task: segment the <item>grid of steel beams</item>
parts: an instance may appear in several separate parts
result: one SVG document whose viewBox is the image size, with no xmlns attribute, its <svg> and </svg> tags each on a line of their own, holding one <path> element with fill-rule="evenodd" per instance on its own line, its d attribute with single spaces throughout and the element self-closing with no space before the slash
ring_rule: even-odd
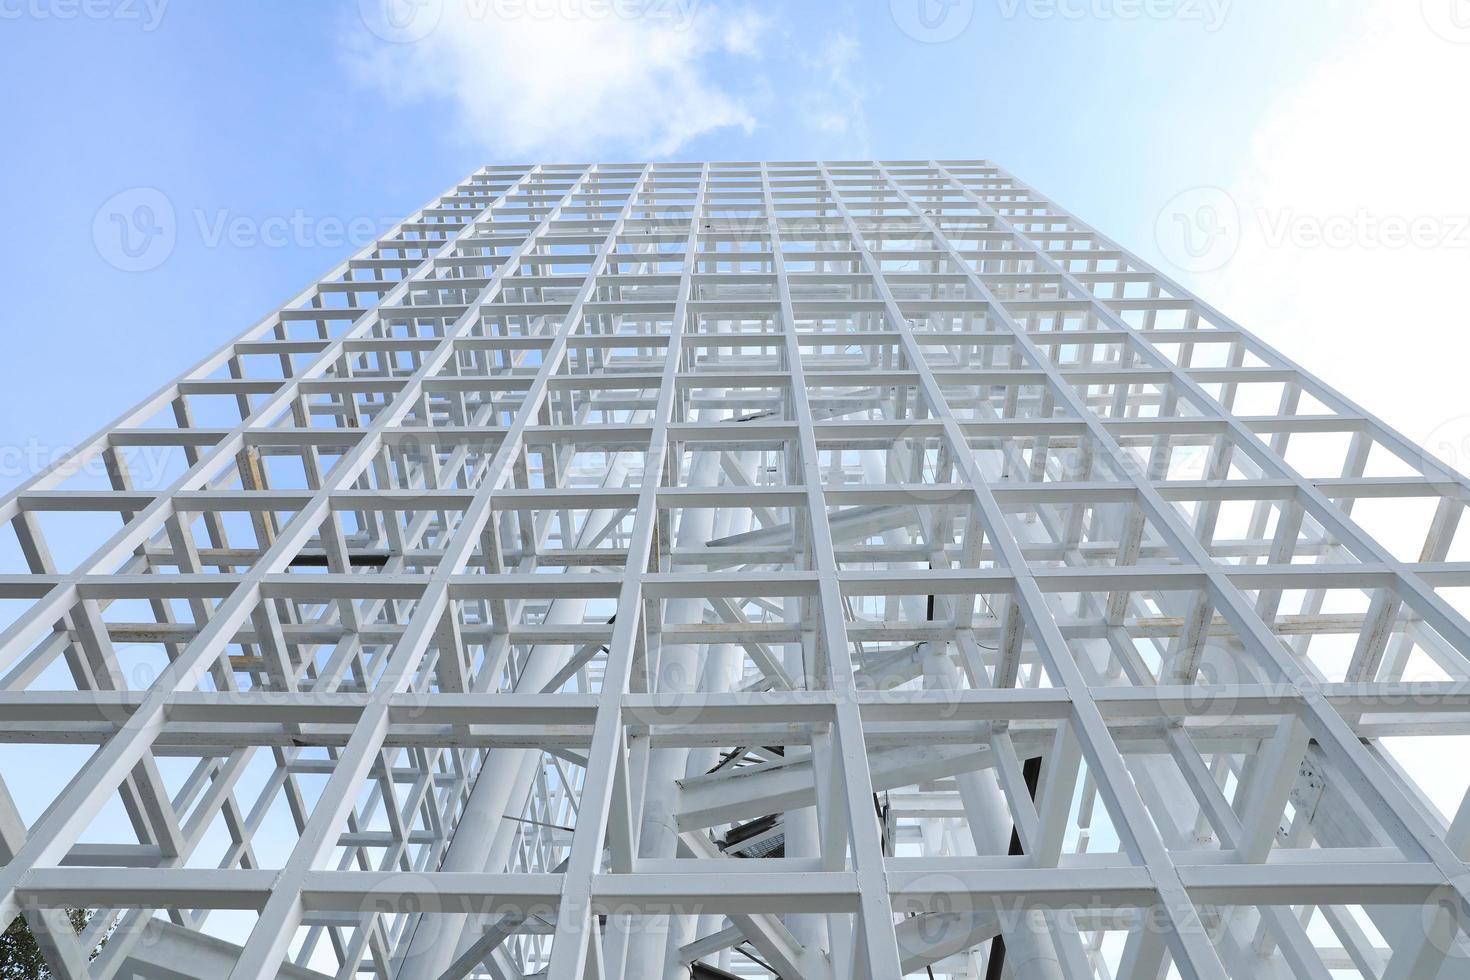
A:
<svg viewBox="0 0 1470 980">
<path fill-rule="evenodd" d="M 58 977 L 677 978 L 1427 978 L 1465 975 L 1470 833 L 1461 737 L 1470 732 L 1470 625 L 1458 610 L 1470 581 L 1459 527 L 1470 484 L 1178 285 L 987 161 L 490 166 L 469 177 L 0 503 L 0 921 L 24 913 Z"/>
</svg>

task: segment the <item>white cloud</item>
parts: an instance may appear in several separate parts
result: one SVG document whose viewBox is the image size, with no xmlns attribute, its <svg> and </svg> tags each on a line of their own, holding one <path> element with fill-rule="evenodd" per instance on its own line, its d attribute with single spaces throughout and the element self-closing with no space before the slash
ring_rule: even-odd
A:
<svg viewBox="0 0 1470 980">
<path fill-rule="evenodd" d="M 1246 169 L 1223 189 L 1201 188 L 1182 194 L 1163 210 L 1157 244 L 1174 266 L 1201 271 L 1179 275 L 1223 311 L 1437 456 L 1470 473 L 1470 403 L 1465 375 L 1470 358 L 1470 138 L 1460 105 L 1470 88 L 1470 26 L 1463 0 L 1363 0 L 1359 22 L 1333 53 L 1295 85 L 1272 94 L 1272 104 L 1254 136 Z M 1393 738 L 1385 744 L 1447 818 L 1453 818 L 1465 794 L 1465 779 L 1450 776 L 1443 760 L 1463 756 L 1470 739 Z M 1370 526 L 1381 542 L 1421 543 L 1427 525 L 1392 519 Z M 1470 612 L 1463 595 L 1445 597 L 1462 612 Z M 1360 501 L 1353 514 L 1361 520 L 1374 501 Z"/>
<path fill-rule="evenodd" d="M 1199 242 L 1221 221 L 1238 222 L 1239 244 L 1232 257 L 1233 235 L 1220 239 L 1224 253 L 1203 256 L 1203 265 L 1225 264 L 1219 270 L 1188 277 L 1222 309 L 1362 405 L 1464 470 L 1470 470 L 1470 404 L 1464 397 L 1470 335 L 1470 181 L 1466 179 L 1470 135 L 1455 108 L 1470 85 L 1470 31 L 1455 32 L 1457 21 L 1436 16 L 1456 0 L 1371 0 L 1356 29 L 1334 54 L 1294 88 L 1278 94 L 1255 136 L 1249 166 L 1223 195 L 1197 194 L 1183 198 Z M 1160 242 L 1165 252 L 1168 220 L 1181 218 L 1165 213 Z"/>
<path fill-rule="evenodd" d="M 741 16 L 728 19 L 724 26 L 723 44 L 730 53 L 751 57 L 759 57 L 761 53 L 760 45 L 771 25 L 771 19 L 753 10 L 747 10 Z"/>
<path fill-rule="evenodd" d="M 811 52 L 801 56 L 800 62 L 810 81 L 803 94 L 800 112 L 804 125 L 830 137 L 839 137 L 846 156 L 867 156 L 870 137 L 864 108 L 865 90 L 855 70 L 859 65 L 861 50 L 856 37 L 844 31 L 833 34 Z"/>
<path fill-rule="evenodd" d="M 732 127 L 750 131 L 756 122 L 743 94 L 727 81 L 715 78 L 708 64 L 714 58 L 754 59 L 767 21 L 749 10 L 724 8 L 698 0 L 361 0 L 364 20 L 348 33 L 347 58 L 359 78 L 401 103 L 445 98 L 453 103 L 466 137 L 499 160 L 640 157 L 666 158 L 700 135 Z"/>
</svg>

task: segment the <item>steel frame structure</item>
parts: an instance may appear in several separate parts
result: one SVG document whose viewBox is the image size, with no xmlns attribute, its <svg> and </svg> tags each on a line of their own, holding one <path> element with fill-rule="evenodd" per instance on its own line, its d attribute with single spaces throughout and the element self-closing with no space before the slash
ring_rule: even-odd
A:
<svg viewBox="0 0 1470 980">
<path fill-rule="evenodd" d="M 1470 894 L 1470 805 L 1443 813 L 1430 798 L 1463 800 L 1469 773 L 1411 774 L 1382 741 L 1413 738 L 1450 751 L 1470 728 L 1470 628 L 1455 602 L 1470 580 L 1456 537 L 1470 484 L 1204 302 L 986 161 L 493 166 L 479 170 L 0 502 L 0 759 L 0 921 L 25 913 L 58 977 L 621 978 L 675 977 L 1420 978 L 1463 976 Z M 36 776 L 67 752 L 82 756 L 54 800 Z M 91 911 L 79 936 L 64 910 Z"/>
</svg>

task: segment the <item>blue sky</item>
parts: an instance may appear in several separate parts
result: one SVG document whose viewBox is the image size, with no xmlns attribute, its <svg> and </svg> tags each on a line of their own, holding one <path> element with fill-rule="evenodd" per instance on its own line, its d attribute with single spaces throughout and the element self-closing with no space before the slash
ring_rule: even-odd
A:
<svg viewBox="0 0 1470 980">
<path fill-rule="evenodd" d="M 79 440 L 259 318 L 389 220 L 418 206 L 480 163 L 580 159 L 991 158 L 1153 261 L 1416 437 L 1462 450 L 1470 433 L 1457 392 L 1465 355 L 1463 277 L 1470 268 L 1464 134 L 1452 111 L 1470 84 L 1470 3 L 1465 0 L 879 0 L 790 3 L 682 0 L 0 0 L 0 130 L 7 134 L 0 208 L 8 223 L 0 253 L 11 287 L 0 321 L 6 352 L 0 389 L 0 490 L 16 484 L 31 466 Z M 129 258 L 111 215 L 139 215 L 140 202 L 171 216 L 172 249 Z M 1191 255 L 1169 237 L 1181 210 L 1187 223 L 1224 213 L 1234 227 L 1218 254 Z M 1430 222 L 1413 243 L 1383 242 L 1395 222 Z"/>
</svg>

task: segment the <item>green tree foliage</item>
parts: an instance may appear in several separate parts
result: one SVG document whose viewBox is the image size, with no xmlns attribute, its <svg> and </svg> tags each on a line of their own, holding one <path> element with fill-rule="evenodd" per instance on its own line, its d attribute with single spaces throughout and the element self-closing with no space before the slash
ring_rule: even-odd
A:
<svg viewBox="0 0 1470 980">
<path fill-rule="evenodd" d="M 0 937 L 0 980 L 49 980 L 52 974 L 45 962 L 38 945 L 23 916 L 17 916 Z M 80 933 L 90 919 L 90 913 L 83 909 L 70 909 L 67 913 L 73 927 Z"/>
</svg>

